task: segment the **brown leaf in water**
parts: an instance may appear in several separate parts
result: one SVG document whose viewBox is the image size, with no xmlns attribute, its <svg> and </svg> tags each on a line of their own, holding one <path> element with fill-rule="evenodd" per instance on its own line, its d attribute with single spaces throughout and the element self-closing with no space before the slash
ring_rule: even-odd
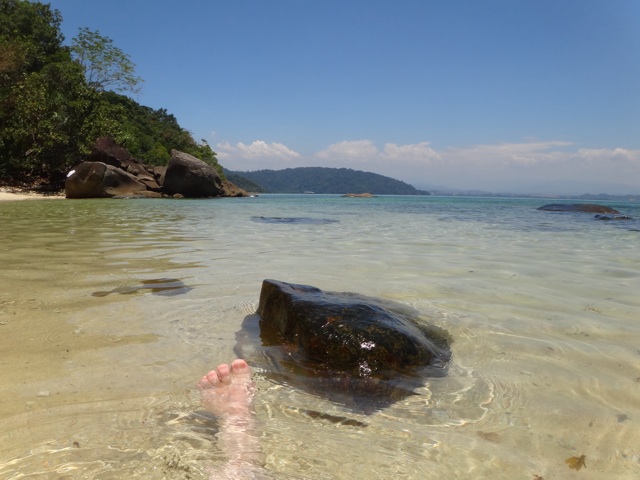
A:
<svg viewBox="0 0 640 480">
<path fill-rule="evenodd" d="M 586 464 L 585 459 L 586 461 L 586 457 L 585 455 L 581 455 L 578 457 L 571 457 L 566 459 L 565 462 L 571 469 L 579 470 L 583 467 L 587 468 Z"/>
<path fill-rule="evenodd" d="M 477 435 L 486 440 L 495 443 L 499 443 L 501 439 L 500 435 L 494 432 L 487 432 L 479 431 L 478 430 Z"/>
<path fill-rule="evenodd" d="M 534 474 L 533 480 L 543 480 L 545 479 L 541 476 L 537 475 Z"/>
<path fill-rule="evenodd" d="M 619 414 L 617 415 L 616 415 L 618 422 L 619 423 L 623 423 L 628 420 L 630 420 L 630 417 L 626 414 Z"/>
</svg>

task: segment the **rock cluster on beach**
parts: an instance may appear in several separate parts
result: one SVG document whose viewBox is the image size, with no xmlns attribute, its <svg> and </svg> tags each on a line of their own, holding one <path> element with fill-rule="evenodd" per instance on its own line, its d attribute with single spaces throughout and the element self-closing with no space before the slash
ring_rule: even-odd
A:
<svg viewBox="0 0 640 480">
<path fill-rule="evenodd" d="M 229 182 L 222 180 L 215 168 L 203 161 L 186 153 L 175 150 L 171 151 L 171 158 L 166 166 L 153 166 L 147 165 L 132 157 L 128 151 L 109 138 L 101 138 L 96 142 L 88 158 L 74 166 L 67 176 L 65 183 L 65 193 L 67 198 L 147 197 L 152 198 L 168 197 L 183 198 L 230 197 L 249 196 L 246 192 Z"/>
</svg>

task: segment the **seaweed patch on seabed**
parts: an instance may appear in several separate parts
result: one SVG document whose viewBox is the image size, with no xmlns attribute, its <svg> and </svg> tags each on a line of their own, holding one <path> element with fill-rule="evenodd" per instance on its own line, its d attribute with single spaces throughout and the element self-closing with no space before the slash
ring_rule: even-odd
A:
<svg viewBox="0 0 640 480">
<path fill-rule="evenodd" d="M 117 287 L 109 291 L 101 291 L 93 292 L 91 296 L 98 297 L 104 297 L 111 294 L 120 294 L 125 295 L 149 292 L 156 295 L 167 296 L 173 296 L 187 293 L 194 288 L 185 285 L 180 279 L 159 278 L 161 279 L 156 279 L 142 280 L 139 285 Z"/>
</svg>

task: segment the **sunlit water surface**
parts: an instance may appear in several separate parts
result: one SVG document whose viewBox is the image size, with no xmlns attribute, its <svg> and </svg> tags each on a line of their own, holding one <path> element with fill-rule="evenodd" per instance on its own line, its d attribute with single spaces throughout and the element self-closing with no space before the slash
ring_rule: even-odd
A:
<svg viewBox="0 0 640 480">
<path fill-rule="evenodd" d="M 201 479 L 225 460 L 216 443 L 217 420 L 200 408 L 195 382 L 214 365 L 233 359 L 237 333 L 244 318 L 256 310 L 262 279 L 271 278 L 389 299 L 417 308 L 423 319 L 447 330 L 453 338 L 453 359 L 446 377 L 431 380 L 414 395 L 372 415 L 358 414 L 291 386 L 276 383 L 257 370 L 255 411 L 266 479 L 435 479 L 450 478 L 533 479 L 637 479 L 640 471 L 640 221 L 595 221 L 592 214 L 567 214 L 537 211 L 542 200 L 400 197 L 360 199 L 307 195 L 214 200 L 114 200 L 1 202 L 0 211 L 0 479 Z M 192 289 L 153 291 L 154 282 L 179 280 Z M 609 204 L 638 219 L 640 206 L 628 203 Z M 583 456 L 587 467 L 572 470 L 566 460 Z M 304 219 L 300 221 L 265 221 L 273 217 Z"/>
</svg>

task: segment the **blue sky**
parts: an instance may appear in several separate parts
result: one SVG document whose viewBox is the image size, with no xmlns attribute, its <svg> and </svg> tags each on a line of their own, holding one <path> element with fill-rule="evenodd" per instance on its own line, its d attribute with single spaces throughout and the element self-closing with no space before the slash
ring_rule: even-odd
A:
<svg viewBox="0 0 640 480">
<path fill-rule="evenodd" d="M 49 3 L 63 14 L 63 33 L 69 42 L 81 26 L 100 31 L 131 57 L 145 83 L 135 100 L 154 108 L 165 108 L 198 139 L 208 140 L 224 167 L 237 170 L 276 169 L 300 166 L 346 167 L 389 175 L 420 187 L 446 186 L 451 188 L 523 193 L 640 193 L 640 3 L 636 0 L 408 0 L 404 1 L 202 0 L 111 0 L 107 3 L 83 0 L 56 0 Z"/>
</svg>

